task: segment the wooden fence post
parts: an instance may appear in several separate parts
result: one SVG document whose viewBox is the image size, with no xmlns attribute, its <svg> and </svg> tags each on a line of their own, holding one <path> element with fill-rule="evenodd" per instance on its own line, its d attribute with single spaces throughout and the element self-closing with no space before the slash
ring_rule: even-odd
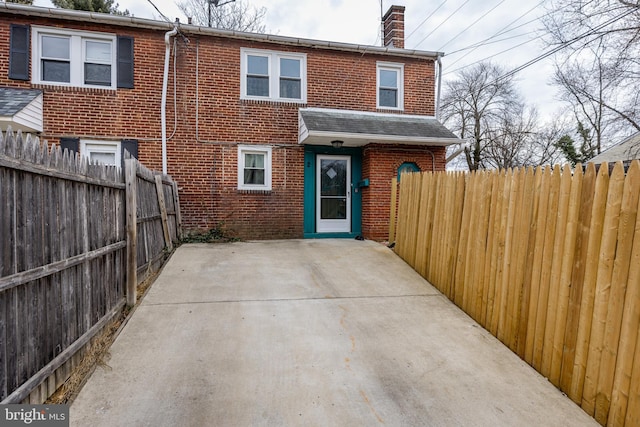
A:
<svg viewBox="0 0 640 427">
<path fill-rule="evenodd" d="M 136 171 L 137 167 L 135 159 L 125 159 L 125 182 L 126 204 L 126 229 L 127 251 L 127 265 L 126 288 L 126 302 L 129 307 L 135 305 L 136 301 L 137 275 L 137 202 L 137 176 Z"/>
<path fill-rule="evenodd" d="M 177 230 L 176 231 L 178 240 L 182 239 L 182 223 L 180 210 L 180 206 L 177 183 L 173 180 L 173 190 L 174 204 L 176 215 L 176 226 Z"/>
<path fill-rule="evenodd" d="M 394 177 L 392 180 L 391 187 L 390 212 L 389 234 L 388 239 L 389 239 L 389 243 L 393 243 L 395 240 L 396 220 L 397 214 L 397 178 Z"/>
<path fill-rule="evenodd" d="M 155 175 L 155 181 L 158 200 L 161 215 L 161 219 L 163 231 L 164 236 L 165 244 L 169 251 L 173 251 L 173 246 L 171 237 L 169 232 L 167 211 L 165 202 L 163 184 L 161 175 Z"/>
</svg>

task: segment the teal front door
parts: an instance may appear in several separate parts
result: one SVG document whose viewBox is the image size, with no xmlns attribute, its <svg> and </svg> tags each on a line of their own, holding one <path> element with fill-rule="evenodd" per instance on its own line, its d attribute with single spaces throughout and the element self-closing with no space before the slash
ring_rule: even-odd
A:
<svg viewBox="0 0 640 427">
<path fill-rule="evenodd" d="M 361 148 L 344 147 L 337 149 L 330 146 L 314 145 L 306 145 L 304 157 L 304 238 L 352 238 L 362 234 L 362 189 L 358 185 L 362 178 L 362 152 Z"/>
<path fill-rule="evenodd" d="M 351 233 L 351 156 L 319 155 L 316 158 L 316 233 Z"/>
</svg>

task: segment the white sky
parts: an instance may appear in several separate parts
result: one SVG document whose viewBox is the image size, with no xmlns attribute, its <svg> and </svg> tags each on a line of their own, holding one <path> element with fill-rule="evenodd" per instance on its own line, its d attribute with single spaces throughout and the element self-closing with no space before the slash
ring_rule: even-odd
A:
<svg viewBox="0 0 640 427">
<path fill-rule="evenodd" d="M 492 61 L 508 68 L 515 68 L 542 54 L 546 50 L 535 31 L 542 28 L 538 18 L 545 13 L 544 1 L 534 0 L 382 0 L 384 13 L 392 4 L 405 5 L 405 48 L 444 52 L 444 79 L 453 78 L 457 69 L 495 55 Z M 380 26 L 381 0 L 242 0 L 250 5 L 267 9 L 265 24 L 268 33 L 314 39 L 380 46 Z M 550 57 L 517 74 L 517 86 L 528 102 L 535 105 L 543 118 L 555 116 L 562 107 L 555 99 L 555 89 L 548 84 L 552 69 Z M 134 15 L 143 18 L 159 19 L 158 14 L 148 0 L 118 0 L 120 10 L 127 9 Z M 178 17 L 182 23 L 188 21 L 172 0 L 151 0 L 171 21 Z M 471 51 L 455 52 L 495 36 L 499 31 L 507 31 L 492 42 Z M 35 0 L 33 5 L 51 7 L 49 0 Z"/>
</svg>

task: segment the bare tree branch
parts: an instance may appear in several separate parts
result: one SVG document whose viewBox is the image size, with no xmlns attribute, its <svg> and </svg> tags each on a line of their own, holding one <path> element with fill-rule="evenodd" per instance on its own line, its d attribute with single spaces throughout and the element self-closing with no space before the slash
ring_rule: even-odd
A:
<svg viewBox="0 0 640 427">
<path fill-rule="evenodd" d="M 211 26 L 215 28 L 240 31 L 244 32 L 265 33 L 266 28 L 263 22 L 267 12 L 266 8 L 255 8 L 239 0 L 216 7 L 214 4 L 209 5 L 208 0 L 185 0 L 177 3 L 180 10 L 187 16 L 192 18 L 194 24 L 204 26 L 209 26 L 209 6 L 211 9 Z"/>
</svg>

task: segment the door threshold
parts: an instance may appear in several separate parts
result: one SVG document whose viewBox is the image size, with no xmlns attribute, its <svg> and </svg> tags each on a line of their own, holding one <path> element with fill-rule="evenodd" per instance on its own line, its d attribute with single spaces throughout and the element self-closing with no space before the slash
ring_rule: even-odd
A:
<svg viewBox="0 0 640 427">
<path fill-rule="evenodd" d="M 326 233 L 304 233 L 304 239 L 311 239 L 334 238 L 343 238 L 347 239 L 348 238 L 355 239 L 360 233 L 332 232 Z"/>
</svg>

